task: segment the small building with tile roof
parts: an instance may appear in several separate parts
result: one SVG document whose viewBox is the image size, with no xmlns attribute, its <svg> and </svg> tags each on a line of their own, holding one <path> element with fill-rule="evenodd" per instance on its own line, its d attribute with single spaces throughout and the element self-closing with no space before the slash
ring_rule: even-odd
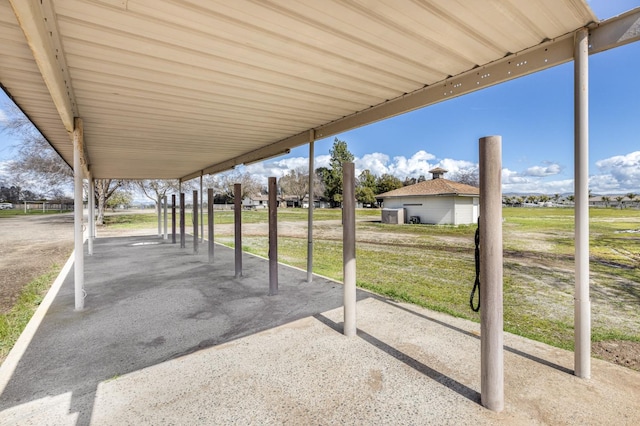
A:
<svg viewBox="0 0 640 426">
<path fill-rule="evenodd" d="M 451 224 L 456 225 L 477 223 L 479 212 L 479 203 L 480 197 L 479 188 L 446 179 L 442 177 L 447 171 L 441 168 L 436 168 L 429 171 L 433 175 L 433 179 L 421 182 L 377 195 L 376 198 L 382 199 L 384 209 L 404 209 L 404 223 L 414 222 L 430 224 Z"/>
</svg>

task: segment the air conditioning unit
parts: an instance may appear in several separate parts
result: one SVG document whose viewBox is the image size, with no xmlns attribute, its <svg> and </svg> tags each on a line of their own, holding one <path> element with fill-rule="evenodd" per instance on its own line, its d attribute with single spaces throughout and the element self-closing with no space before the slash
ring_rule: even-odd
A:
<svg viewBox="0 0 640 426">
<path fill-rule="evenodd" d="M 395 209 L 387 208 L 382 208 L 382 215 L 381 219 L 382 223 L 389 224 L 404 224 L 404 208 Z"/>
</svg>

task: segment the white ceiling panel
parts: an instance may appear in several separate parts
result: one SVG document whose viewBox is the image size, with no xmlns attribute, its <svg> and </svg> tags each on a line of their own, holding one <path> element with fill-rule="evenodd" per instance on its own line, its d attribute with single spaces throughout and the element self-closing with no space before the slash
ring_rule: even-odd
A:
<svg viewBox="0 0 640 426">
<path fill-rule="evenodd" d="M 219 170 L 307 142 L 310 129 L 323 129 L 351 117 L 356 117 L 429 88 L 446 91 L 451 78 L 566 35 L 597 20 L 584 1 L 576 0 L 299 0 L 235 0 L 0 0 L 0 83 L 68 163 L 72 164 L 72 145 L 63 109 L 83 119 L 85 144 L 92 174 L 97 178 L 181 178 L 205 170 Z M 371 114 L 372 119 L 350 120 L 355 126 L 386 117 L 383 112 Z"/>
</svg>

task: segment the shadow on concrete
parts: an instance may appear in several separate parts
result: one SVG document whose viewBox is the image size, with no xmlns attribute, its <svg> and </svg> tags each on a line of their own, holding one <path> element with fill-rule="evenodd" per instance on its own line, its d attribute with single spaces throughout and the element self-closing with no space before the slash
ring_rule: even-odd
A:
<svg viewBox="0 0 640 426">
<path fill-rule="evenodd" d="M 358 328 L 357 336 L 401 362 L 421 373 L 438 383 L 445 386 L 450 389 L 473 402 L 481 404 L 480 393 L 459 382 L 454 379 L 443 374 L 408 355 L 389 345 Z M 335 322 L 321 314 L 317 314 L 313 317 L 339 333 L 343 333 L 343 325 Z"/>
<path fill-rule="evenodd" d="M 453 330 L 470 337 L 480 340 L 480 336 L 471 332 L 420 313 L 384 299 L 380 299 L 380 300 L 393 306 L 396 308 L 419 317 L 435 323 L 439 325 Z M 533 355 L 505 345 L 504 350 L 517 355 L 567 374 L 573 375 L 574 371 L 570 369 Z"/>
<path fill-rule="evenodd" d="M 243 277 L 235 279 L 233 249 L 216 245 L 214 264 L 208 263 L 208 255 L 204 249 L 195 255 L 188 241 L 186 249 L 154 236 L 141 237 L 103 238 L 95 240 L 93 257 L 85 256 L 85 310 L 74 311 L 73 271 L 66 279 L 0 398 L 0 411 L 43 399 L 71 395 L 69 413 L 77 415 L 76 424 L 90 424 L 97 387 L 101 382 L 195 352 L 342 306 L 342 285 L 319 277 L 310 284 L 306 282 L 306 272 L 280 265 L 279 270 L 279 295 L 269 296 L 268 261 L 245 253 L 243 257 Z M 358 291 L 358 301 L 370 297 L 369 293 Z"/>
</svg>

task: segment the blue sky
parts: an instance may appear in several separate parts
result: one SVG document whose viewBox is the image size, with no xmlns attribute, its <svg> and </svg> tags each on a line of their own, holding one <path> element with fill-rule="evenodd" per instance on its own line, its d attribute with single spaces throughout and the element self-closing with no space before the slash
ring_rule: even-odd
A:
<svg viewBox="0 0 640 426">
<path fill-rule="evenodd" d="M 403 179 L 408 176 L 428 175 L 427 170 L 437 166 L 445 167 L 452 173 L 461 168 L 473 167 L 478 161 L 478 138 L 489 135 L 501 135 L 503 139 L 503 191 L 527 193 L 573 193 L 573 62 L 361 128 L 337 135 L 339 139 L 346 141 L 351 152 L 355 155 L 357 172 L 368 169 L 376 174 L 391 173 Z M 640 193 L 640 77 L 640 42 L 590 56 L 590 66 L 590 187 L 594 193 Z M 262 177 L 283 175 L 289 168 L 306 167 L 308 163 L 308 146 L 293 149 L 289 155 L 249 166 L 248 170 Z M 590 0 L 589 4 L 601 20 L 640 6 L 640 0 Z M 315 142 L 316 167 L 327 164 L 334 137 Z M 10 159 L 12 142 L 0 133 L 0 162 Z"/>
</svg>

